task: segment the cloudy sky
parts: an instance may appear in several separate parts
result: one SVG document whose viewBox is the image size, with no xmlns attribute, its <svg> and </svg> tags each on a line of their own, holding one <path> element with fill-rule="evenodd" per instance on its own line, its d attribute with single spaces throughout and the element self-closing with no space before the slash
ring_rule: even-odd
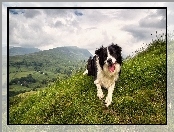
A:
<svg viewBox="0 0 174 132">
<path fill-rule="evenodd" d="M 82 7 L 86 6 L 95 7 L 137 7 L 144 7 L 148 6 L 157 7 L 168 7 L 167 13 L 168 19 L 168 25 L 171 32 L 174 27 L 174 20 L 171 18 L 174 18 L 174 3 L 160 3 L 162 2 L 154 3 L 135 3 L 131 2 L 121 3 L 112 2 L 106 3 L 78 3 L 62 2 L 52 3 L 54 2 L 47 3 L 41 2 L 43 3 L 35 2 L 31 3 L 23 2 L 14 3 L 14 2 L 2 3 L 2 18 L 3 22 L 2 31 L 2 47 L 7 45 L 6 29 L 7 23 L 6 17 L 7 18 L 6 8 L 10 6 L 11 7 L 36 7 L 36 9 L 11 9 L 9 13 L 9 46 L 17 46 L 34 47 L 38 48 L 42 50 L 46 50 L 57 47 L 66 46 L 76 46 L 87 49 L 93 54 L 96 48 L 98 48 L 102 45 L 106 46 L 112 43 L 116 43 L 122 47 L 124 55 L 128 55 L 137 49 L 143 46 L 147 43 L 151 42 L 151 40 L 155 38 L 156 31 L 160 34 L 165 33 L 166 29 L 166 9 L 77 9 L 37 9 L 37 7 Z"/>
</svg>

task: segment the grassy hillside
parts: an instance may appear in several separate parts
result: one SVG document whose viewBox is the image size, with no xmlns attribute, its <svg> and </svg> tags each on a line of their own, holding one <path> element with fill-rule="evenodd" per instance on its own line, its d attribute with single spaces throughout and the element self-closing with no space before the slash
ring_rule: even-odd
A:
<svg viewBox="0 0 174 132">
<path fill-rule="evenodd" d="M 96 93 L 98 91 L 93 83 L 93 78 L 88 76 L 83 76 L 81 72 L 66 80 L 61 81 L 57 81 L 47 89 L 37 91 L 37 92 L 21 94 L 10 99 L 9 118 L 9 123 L 12 124 L 166 124 L 166 43 L 162 41 L 155 41 L 144 51 L 143 51 L 132 58 L 125 60 L 122 68 L 122 72 L 113 94 L 113 103 L 107 108 L 105 107 L 104 102 L 105 97 L 103 101 L 99 100 Z M 107 93 L 107 91 L 103 89 L 105 96 Z"/>
</svg>

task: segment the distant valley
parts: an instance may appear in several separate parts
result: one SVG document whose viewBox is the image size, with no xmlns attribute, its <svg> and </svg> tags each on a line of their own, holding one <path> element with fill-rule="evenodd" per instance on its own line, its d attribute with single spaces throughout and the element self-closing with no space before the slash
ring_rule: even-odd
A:
<svg viewBox="0 0 174 132">
<path fill-rule="evenodd" d="M 77 46 L 70 46 L 66 47 L 60 47 L 48 50 L 41 51 L 33 48 L 32 50 L 25 50 L 21 53 L 21 48 L 16 48 L 14 47 L 9 49 L 9 54 L 11 54 L 9 57 L 9 95 L 12 96 L 28 91 L 32 90 L 36 90 L 41 88 L 45 88 L 55 81 L 65 79 L 77 72 L 85 69 L 86 62 L 90 55 L 91 56 L 92 56 L 90 52 L 88 50 L 76 47 Z M 26 54 L 24 55 L 18 55 L 20 54 Z"/>
</svg>

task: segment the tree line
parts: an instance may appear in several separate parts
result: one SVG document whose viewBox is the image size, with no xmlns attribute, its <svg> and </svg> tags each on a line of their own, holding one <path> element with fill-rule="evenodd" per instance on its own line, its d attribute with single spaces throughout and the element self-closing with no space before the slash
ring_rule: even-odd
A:
<svg viewBox="0 0 174 132">
<path fill-rule="evenodd" d="M 31 83 L 36 83 L 36 79 L 33 78 L 31 74 L 30 74 L 28 75 L 26 76 L 28 77 L 24 77 L 12 79 L 9 83 L 9 85 L 11 85 L 20 84 L 20 85 L 28 87 L 28 84 Z"/>
</svg>

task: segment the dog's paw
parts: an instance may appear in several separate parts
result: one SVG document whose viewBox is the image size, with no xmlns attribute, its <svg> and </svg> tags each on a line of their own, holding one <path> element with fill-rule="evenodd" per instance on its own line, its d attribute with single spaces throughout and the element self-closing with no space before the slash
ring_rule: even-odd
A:
<svg viewBox="0 0 174 132">
<path fill-rule="evenodd" d="M 112 101 L 112 98 L 108 97 L 106 97 L 105 104 L 107 108 L 111 103 Z"/>
<path fill-rule="evenodd" d="M 103 92 L 98 92 L 97 95 L 98 96 L 100 100 L 104 97 Z"/>
</svg>

